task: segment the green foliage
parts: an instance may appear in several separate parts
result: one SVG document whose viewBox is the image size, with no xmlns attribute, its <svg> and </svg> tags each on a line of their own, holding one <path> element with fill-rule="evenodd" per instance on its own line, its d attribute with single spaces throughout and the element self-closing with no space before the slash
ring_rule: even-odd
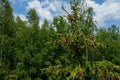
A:
<svg viewBox="0 0 120 80">
<path fill-rule="evenodd" d="M 119 28 L 114 25 L 113 25 L 107 29 L 102 28 L 104 29 L 99 29 L 99 30 L 96 35 L 97 35 L 96 39 L 98 39 L 96 40 L 100 42 L 106 47 L 104 48 L 99 50 L 99 51 L 101 54 L 99 55 L 104 56 L 105 59 L 109 61 L 111 61 L 117 64 L 119 64 L 119 60 L 116 59 L 119 58 L 120 52 L 119 53 L 120 49 L 120 44 L 119 46 L 120 43 L 119 37 L 120 38 L 119 30 L 120 32 Z M 102 54 L 103 53 L 105 54 Z"/>
<path fill-rule="evenodd" d="M 57 31 L 57 33 L 59 33 L 63 34 L 67 32 L 67 27 L 68 27 L 66 22 L 63 16 L 58 16 L 60 17 L 55 17 L 53 21 L 53 23 Z"/>
<path fill-rule="evenodd" d="M 35 10 L 33 9 L 29 9 L 27 16 L 26 16 L 28 20 L 29 25 L 35 28 L 38 28 L 39 26 L 38 27 L 39 23 L 39 18 Z"/>
<path fill-rule="evenodd" d="M 43 26 L 39 26 L 39 18 L 35 9 L 29 9 L 28 12 L 27 17 L 27 21 L 22 21 L 22 20 L 18 15 L 16 19 L 15 20 L 12 13 L 12 9 L 8 1 L 9 0 L 0 0 L 0 80 L 120 80 L 120 44 L 120 30 L 118 26 L 112 25 L 111 27 L 107 28 L 97 28 L 93 19 L 93 9 L 88 7 L 84 5 L 84 0 L 71 0 L 70 4 L 71 12 L 70 14 L 63 6 L 62 9 L 68 14 L 65 16 L 59 16 L 54 18 L 52 23 L 51 24 L 45 19 L 42 25 Z"/>
<path fill-rule="evenodd" d="M 108 80 L 106 79 L 111 80 L 119 80 L 120 78 L 120 71 L 119 73 L 120 69 L 120 66 L 115 65 L 107 61 L 100 61 L 92 63 L 87 62 L 84 68 L 82 68 L 79 66 L 67 65 L 69 66 L 56 65 L 58 66 L 51 66 L 47 68 L 42 69 L 42 70 L 44 73 L 42 74 L 46 74 L 46 79 L 51 80 L 55 79 L 62 80 L 60 79 L 71 80 Z"/>
</svg>

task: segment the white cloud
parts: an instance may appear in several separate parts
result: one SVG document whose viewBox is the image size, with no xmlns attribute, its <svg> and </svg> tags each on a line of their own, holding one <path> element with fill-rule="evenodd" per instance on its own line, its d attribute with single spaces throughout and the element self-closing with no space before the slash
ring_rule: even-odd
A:
<svg viewBox="0 0 120 80">
<path fill-rule="evenodd" d="M 27 19 L 25 15 L 21 14 L 14 14 L 15 18 L 18 16 L 24 21 L 27 21 Z"/>
<path fill-rule="evenodd" d="M 27 10 L 31 8 L 34 8 L 37 12 L 37 13 L 40 18 L 40 26 L 42 24 L 44 19 L 47 19 L 48 21 L 52 21 L 54 16 L 63 15 L 64 13 L 61 8 L 63 6 L 65 6 L 68 10 L 69 4 L 67 2 L 63 1 L 53 0 L 54 1 L 47 0 L 40 2 L 39 0 L 36 0 L 28 2 L 28 6 L 27 7 L 26 6 Z"/>
<path fill-rule="evenodd" d="M 101 27 L 103 27 L 107 24 L 106 21 L 115 20 L 119 20 L 120 18 L 120 0 L 105 0 L 103 4 L 99 5 L 101 4 L 98 4 L 91 0 L 87 0 L 88 7 L 89 6 L 93 7 L 95 13 L 94 18 L 97 22 L 97 25 Z"/>
<path fill-rule="evenodd" d="M 64 6 L 66 10 L 70 12 L 71 11 L 70 8 L 69 2 L 68 4 L 66 1 L 60 0 L 45 0 L 41 1 L 37 0 L 9 0 L 10 2 L 21 3 L 21 4 L 28 3 L 27 6 L 25 6 L 27 10 L 31 8 L 34 8 L 37 12 L 37 13 L 40 18 L 40 25 L 42 24 L 44 19 L 46 18 L 47 20 L 51 22 L 52 21 L 54 16 L 65 15 L 65 12 L 60 8 L 63 6 Z M 113 21 L 120 20 L 120 0 L 106 0 L 101 4 L 96 3 L 94 0 L 86 0 L 88 6 L 94 7 L 93 8 L 95 13 L 94 18 L 96 22 L 97 20 L 97 26 L 102 27 L 106 26 L 108 24 L 107 21 Z M 19 14 L 18 12 L 18 15 L 23 19 L 21 20 L 26 20 L 25 14 Z"/>
</svg>

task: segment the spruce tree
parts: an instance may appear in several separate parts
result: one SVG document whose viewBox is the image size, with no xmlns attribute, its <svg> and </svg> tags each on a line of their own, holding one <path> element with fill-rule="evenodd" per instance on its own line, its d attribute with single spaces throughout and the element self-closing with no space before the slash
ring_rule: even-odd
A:
<svg viewBox="0 0 120 80">
<path fill-rule="evenodd" d="M 10 58 L 10 54 L 12 50 L 11 48 L 13 43 L 14 45 L 13 39 L 12 41 L 13 36 L 14 38 L 15 32 L 14 17 L 12 12 L 12 8 L 9 3 L 8 0 L 1 0 L 0 5 L 2 5 L 3 10 L 2 12 L 2 8 L 0 14 L 1 14 L 0 18 L 1 16 L 0 21 L 0 30 L 2 37 L 1 36 L 1 41 L 2 47 L 1 52 L 5 57 L 3 58 L 9 59 Z"/>
</svg>

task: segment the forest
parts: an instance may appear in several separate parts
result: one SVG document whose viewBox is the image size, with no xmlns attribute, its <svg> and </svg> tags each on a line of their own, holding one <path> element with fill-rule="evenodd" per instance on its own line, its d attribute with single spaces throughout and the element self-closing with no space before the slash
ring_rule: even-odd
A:
<svg viewBox="0 0 120 80">
<path fill-rule="evenodd" d="M 120 80 L 120 27 L 115 25 L 114 24 L 110 26 L 105 26 L 108 28 L 101 27 L 97 27 L 96 23 L 93 19 L 93 8 L 84 6 L 84 0 L 81 0 L 81 2 L 74 0 L 70 2 L 71 13 L 69 13 L 64 7 L 60 8 L 68 15 L 63 15 L 55 17 L 51 23 L 45 19 L 43 24 L 39 27 L 39 17 L 37 14 L 35 9 L 29 9 L 26 16 L 27 20 L 28 21 L 23 21 L 18 15 L 15 19 L 15 16 L 13 14 L 13 10 L 8 0 L 0 0 L 0 80 Z"/>
</svg>

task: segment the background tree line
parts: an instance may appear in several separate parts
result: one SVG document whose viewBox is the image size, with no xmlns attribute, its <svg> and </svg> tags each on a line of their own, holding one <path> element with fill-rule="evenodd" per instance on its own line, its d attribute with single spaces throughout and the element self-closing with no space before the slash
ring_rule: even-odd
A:
<svg viewBox="0 0 120 80">
<path fill-rule="evenodd" d="M 53 22 L 49 23 L 45 18 L 44 22 L 40 28 L 39 23 L 39 18 L 35 10 L 36 9 L 29 9 L 27 15 L 26 14 L 27 20 L 28 21 L 23 21 L 18 15 L 16 19 L 12 12 L 12 8 L 9 3 L 8 0 L 0 0 L 0 80 L 108 80 L 120 80 L 120 29 L 116 25 L 112 25 L 108 28 L 98 28 L 95 23 L 93 19 L 93 8 L 84 6 L 84 0 L 81 0 L 81 2 L 74 0 L 70 2 L 70 7 L 72 11 L 70 14 L 63 6 L 62 8 L 67 14 L 66 16 L 62 16 L 54 17 Z"/>
</svg>

